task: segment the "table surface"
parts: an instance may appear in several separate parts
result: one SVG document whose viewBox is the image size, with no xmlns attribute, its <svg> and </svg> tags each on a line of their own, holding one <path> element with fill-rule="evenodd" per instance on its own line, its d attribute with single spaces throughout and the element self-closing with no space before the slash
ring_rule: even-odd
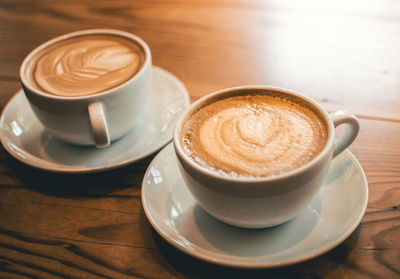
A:
<svg viewBox="0 0 400 279">
<path fill-rule="evenodd" d="M 91 1 L 85 0 L 55 1 L 1 0 L 0 5 L 0 110 L 20 87 L 18 71 L 23 58 L 36 46 L 52 37 L 73 31 L 92 28 L 115 28 L 135 33 L 148 43 L 152 51 L 153 63 L 175 74 L 186 85 L 192 101 L 218 89 L 247 84 L 273 85 L 293 89 L 317 100 L 329 111 L 343 109 L 356 113 L 361 123 L 360 134 L 350 149 L 364 168 L 369 184 L 369 198 L 367 210 L 360 224 L 353 234 L 340 245 L 327 253 L 309 261 L 283 268 L 266 270 L 244 270 L 213 265 L 193 258 L 173 248 L 155 232 L 147 220 L 141 204 L 141 182 L 152 157 L 120 169 L 97 174 L 77 175 L 52 174 L 29 167 L 15 160 L 1 146 L 0 151 L 0 278 L 63 278 L 68 277 L 91 278 L 206 278 L 227 276 L 242 278 L 400 278 L 400 39 L 400 2 L 393 0 L 308 1 L 270 0 L 219 0 Z"/>
</svg>

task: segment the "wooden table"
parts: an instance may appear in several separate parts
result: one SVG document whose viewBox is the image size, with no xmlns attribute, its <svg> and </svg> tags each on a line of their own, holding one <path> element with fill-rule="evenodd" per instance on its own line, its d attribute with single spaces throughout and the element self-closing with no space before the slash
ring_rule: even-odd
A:
<svg viewBox="0 0 400 279">
<path fill-rule="evenodd" d="M 281 86 L 299 91 L 319 101 L 330 111 L 340 108 L 355 112 L 362 124 L 359 136 L 350 149 L 364 167 L 369 183 L 369 199 L 367 211 L 360 225 L 352 235 L 335 249 L 310 261 L 279 269 L 265 270 L 243 270 L 215 266 L 190 257 L 171 246 L 152 229 L 143 212 L 140 196 L 142 178 L 151 158 L 114 171 L 88 175 L 63 175 L 44 172 L 24 165 L 8 155 L 4 148 L 0 147 L 0 278 L 63 278 L 67 277 L 90 278 L 209 278 L 213 277 L 264 278 L 400 278 L 400 22 L 400 2 L 393 0 L 348 1 L 228 0 L 91 1 L 85 0 L 55 1 L 1 0 L 0 5 L 0 103 L 1 109 L 20 87 L 18 73 L 20 64 L 29 51 L 42 42 L 61 34 L 87 28 L 115 28 L 135 33 L 148 42 L 153 54 L 153 63 L 168 70 L 181 79 L 188 89 L 192 101 L 215 90 L 237 85 L 258 84 Z"/>
</svg>

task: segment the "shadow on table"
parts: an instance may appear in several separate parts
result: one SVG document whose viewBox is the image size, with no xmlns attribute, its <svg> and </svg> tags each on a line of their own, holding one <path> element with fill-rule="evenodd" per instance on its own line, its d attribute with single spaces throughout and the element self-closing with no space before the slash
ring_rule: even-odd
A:
<svg viewBox="0 0 400 279">
<path fill-rule="evenodd" d="M 14 177 L 22 182 L 22 186 L 49 196 L 68 198 L 79 197 L 89 197 L 93 198 L 107 196 L 114 192 L 131 187 L 136 187 L 140 188 L 145 171 L 153 156 L 147 158 L 128 166 L 114 170 L 89 174 L 63 174 L 53 173 L 41 170 L 28 166 L 9 156 L 7 158 L 7 164 L 10 169 L 8 175 Z"/>
<path fill-rule="evenodd" d="M 301 263 L 281 268 L 265 269 L 244 269 L 225 267 L 208 263 L 190 256 L 177 249 L 164 240 L 154 229 L 151 229 L 154 240 L 161 254 L 168 264 L 177 272 L 187 277 L 193 278 L 322 278 L 335 270 L 340 265 L 344 263 L 356 245 L 360 232 L 360 225 L 344 242 L 329 252 L 311 260 Z"/>
</svg>

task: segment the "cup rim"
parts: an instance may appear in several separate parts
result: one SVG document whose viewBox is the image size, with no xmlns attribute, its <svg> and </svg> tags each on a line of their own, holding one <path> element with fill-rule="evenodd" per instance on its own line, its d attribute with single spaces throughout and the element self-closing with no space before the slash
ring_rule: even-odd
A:
<svg viewBox="0 0 400 279">
<path fill-rule="evenodd" d="M 275 181 L 290 178 L 305 172 L 314 167 L 327 155 L 332 156 L 332 149 L 334 142 L 334 127 L 333 123 L 330 119 L 328 112 L 318 103 L 310 98 L 304 95 L 292 90 L 280 87 L 259 85 L 246 85 L 240 86 L 232 87 L 216 91 L 212 93 L 208 94 L 192 103 L 179 117 L 174 130 L 173 141 L 174 147 L 178 157 L 191 167 L 203 175 L 227 182 L 233 182 L 253 184 Z M 284 173 L 280 174 L 263 177 L 250 177 L 240 176 L 236 177 L 219 174 L 199 165 L 189 158 L 189 156 L 184 152 L 180 142 L 180 134 L 183 125 L 188 117 L 200 106 L 205 102 L 211 99 L 215 98 L 219 95 L 229 95 L 230 92 L 241 91 L 252 90 L 268 90 L 280 93 L 292 95 L 305 101 L 310 104 L 319 111 L 327 127 L 328 135 L 324 148 L 311 160 L 305 164 L 299 167 Z"/>
<path fill-rule="evenodd" d="M 139 78 L 152 63 L 150 48 L 145 41 L 136 35 L 125 31 L 113 29 L 85 29 L 64 34 L 51 39 L 39 45 L 29 52 L 29 53 L 24 59 L 20 67 L 19 75 L 22 84 L 31 92 L 47 98 L 58 100 L 85 100 L 95 98 L 106 95 L 125 86 L 129 83 Z M 32 56 L 49 46 L 57 42 L 76 37 L 87 35 L 92 35 L 95 34 L 116 35 L 135 41 L 142 48 L 145 54 L 145 60 L 143 65 L 139 71 L 126 81 L 116 86 L 104 91 L 92 94 L 81 96 L 64 96 L 49 94 L 39 88 L 33 88 L 28 81 L 24 73 L 24 71 L 28 64 Z"/>
</svg>

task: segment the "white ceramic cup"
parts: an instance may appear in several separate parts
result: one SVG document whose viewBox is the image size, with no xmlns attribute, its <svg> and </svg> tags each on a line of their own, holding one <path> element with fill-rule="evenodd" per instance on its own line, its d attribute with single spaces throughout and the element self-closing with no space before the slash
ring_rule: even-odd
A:
<svg viewBox="0 0 400 279">
<path fill-rule="evenodd" d="M 173 142 L 183 180 L 195 199 L 202 208 L 217 219 L 232 225 L 248 228 L 261 228 L 274 226 L 285 222 L 293 218 L 305 207 L 309 204 L 317 193 L 327 174 L 331 159 L 335 157 L 347 148 L 355 139 L 359 130 L 359 122 L 353 114 L 342 111 L 338 111 L 328 114 L 324 108 L 314 101 L 296 92 L 281 88 L 257 86 L 244 86 L 222 90 L 203 97 L 192 104 L 180 117 L 175 128 Z M 227 97 L 249 91 L 264 95 L 273 92 L 285 95 L 293 95 L 308 103 L 320 112 L 328 132 L 327 140 L 324 148 L 315 158 L 301 167 L 279 175 L 261 178 L 249 178 L 231 177 L 213 172 L 197 164 L 184 152 L 180 139 L 182 127 L 188 118 L 201 106 L 211 102 L 217 97 L 225 96 Z M 344 124 L 348 127 L 341 136 L 335 140 L 335 127 Z"/>
<path fill-rule="evenodd" d="M 121 137 L 137 126 L 142 118 L 150 90 L 151 82 L 152 62 L 150 49 L 142 39 L 128 32 L 108 29 L 93 29 L 74 32 L 57 37 L 42 44 L 33 50 L 24 60 L 20 69 L 20 77 L 23 89 L 33 111 L 46 130 L 61 140 L 74 144 L 83 145 L 95 145 L 99 147 L 107 147 L 111 142 Z M 145 60 L 141 69 L 127 81 L 111 89 L 91 95 L 75 97 L 66 97 L 49 94 L 33 87 L 29 82 L 25 69 L 33 56 L 43 49 L 57 42 L 73 37 L 100 34 L 119 36 L 132 41 L 141 46 L 144 52 Z"/>
</svg>

